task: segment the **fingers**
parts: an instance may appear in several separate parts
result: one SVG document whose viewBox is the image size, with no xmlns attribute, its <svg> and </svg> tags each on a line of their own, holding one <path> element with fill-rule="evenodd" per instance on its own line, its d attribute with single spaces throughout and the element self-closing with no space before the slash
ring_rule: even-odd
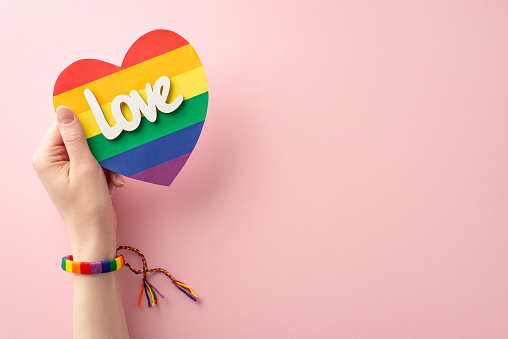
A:
<svg viewBox="0 0 508 339">
<path fill-rule="evenodd" d="M 58 128 L 60 132 L 62 141 L 65 145 L 71 164 L 75 163 L 84 164 L 94 159 L 89 149 L 83 128 L 75 113 L 69 108 L 65 106 L 59 106 L 57 109 Z"/>
<path fill-rule="evenodd" d="M 106 174 L 108 179 L 114 186 L 119 188 L 124 186 L 125 185 L 124 181 L 123 176 L 117 173 L 106 169 Z"/>
<path fill-rule="evenodd" d="M 50 164 L 54 157 L 53 158 L 54 153 L 58 153 L 59 149 L 64 147 L 62 139 L 56 122 L 54 122 L 47 132 L 41 143 L 34 154 L 32 158 L 32 164 L 36 171 L 42 170 L 46 166 Z M 65 153 L 61 156 L 63 157 L 67 154 Z"/>
<path fill-rule="evenodd" d="M 117 187 L 119 188 L 124 186 L 125 184 L 123 178 L 124 177 L 119 174 L 114 172 L 103 168 L 107 181 L 108 185 L 108 189 L 111 197 L 113 197 Z"/>
<path fill-rule="evenodd" d="M 108 190 L 111 197 L 113 197 L 116 190 L 116 186 L 113 185 L 111 181 L 108 181 Z"/>
<path fill-rule="evenodd" d="M 51 126 L 44 137 L 40 145 L 40 148 L 45 150 L 51 147 L 56 146 L 63 146 L 63 141 L 60 133 L 58 127 L 56 120 Z"/>
<path fill-rule="evenodd" d="M 116 187 L 123 187 L 125 184 L 123 176 L 117 173 L 113 172 L 110 172 L 114 174 L 114 179 L 112 181 Z"/>
</svg>

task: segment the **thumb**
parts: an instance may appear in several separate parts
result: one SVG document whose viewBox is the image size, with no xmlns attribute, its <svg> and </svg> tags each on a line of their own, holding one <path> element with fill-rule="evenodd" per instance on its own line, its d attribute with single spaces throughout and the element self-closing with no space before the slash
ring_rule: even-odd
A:
<svg viewBox="0 0 508 339">
<path fill-rule="evenodd" d="M 88 146 L 83 128 L 75 113 L 68 107 L 62 105 L 57 108 L 56 112 L 58 123 L 58 127 L 65 146 L 71 163 L 79 163 L 88 161 L 93 158 Z"/>
</svg>

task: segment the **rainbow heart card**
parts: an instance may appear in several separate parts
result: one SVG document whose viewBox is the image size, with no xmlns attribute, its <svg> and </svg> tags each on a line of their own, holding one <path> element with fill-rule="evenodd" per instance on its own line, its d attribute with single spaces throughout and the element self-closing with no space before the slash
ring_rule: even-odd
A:
<svg viewBox="0 0 508 339">
<path fill-rule="evenodd" d="M 154 30 L 137 39 L 127 52 L 121 66 L 94 59 L 84 59 L 76 61 L 62 71 L 54 85 L 53 100 L 55 109 L 60 105 L 65 105 L 74 110 L 83 126 L 90 150 L 101 166 L 128 177 L 160 185 L 169 186 L 178 174 L 194 149 L 202 130 L 208 106 L 208 89 L 204 70 L 196 51 L 183 37 L 169 30 Z"/>
</svg>

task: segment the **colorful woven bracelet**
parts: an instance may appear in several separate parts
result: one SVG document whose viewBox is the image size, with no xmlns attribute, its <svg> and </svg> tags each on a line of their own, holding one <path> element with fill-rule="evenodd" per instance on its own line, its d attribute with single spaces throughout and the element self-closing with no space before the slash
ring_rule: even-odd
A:
<svg viewBox="0 0 508 339">
<path fill-rule="evenodd" d="M 98 262 L 74 262 L 72 254 L 62 258 L 62 269 L 68 272 L 82 274 L 94 274 L 111 272 L 119 269 L 125 265 L 133 272 L 136 274 L 143 274 L 143 279 L 140 293 L 138 299 L 137 306 L 142 308 L 142 298 L 143 292 L 145 293 L 149 307 L 158 304 L 158 299 L 157 294 L 164 299 L 164 296 L 152 284 L 148 282 L 148 273 L 154 273 L 159 272 L 165 274 L 177 288 L 194 301 L 198 301 L 199 297 L 195 293 L 190 287 L 182 282 L 175 279 L 169 272 L 162 268 L 148 269 L 145 257 L 138 249 L 130 246 L 117 246 L 117 252 L 124 249 L 134 252 L 140 256 L 143 265 L 142 269 L 137 270 L 124 259 L 123 255 L 119 255 L 113 260 Z"/>
<path fill-rule="evenodd" d="M 67 272 L 81 274 L 94 274 L 107 273 L 112 272 L 118 270 L 124 266 L 125 262 L 123 255 L 119 255 L 114 259 L 105 261 L 95 262 L 79 262 L 73 261 L 73 256 L 69 255 L 62 258 L 62 269 Z"/>
</svg>

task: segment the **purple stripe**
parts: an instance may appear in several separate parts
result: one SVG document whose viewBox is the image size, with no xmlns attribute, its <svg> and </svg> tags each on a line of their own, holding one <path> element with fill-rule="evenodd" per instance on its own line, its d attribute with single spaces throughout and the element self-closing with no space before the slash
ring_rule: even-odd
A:
<svg viewBox="0 0 508 339">
<path fill-rule="evenodd" d="M 91 265 L 91 273 L 94 274 L 98 274 L 102 273 L 102 266 L 100 262 L 92 262 Z"/>
<path fill-rule="evenodd" d="M 191 153 L 189 153 L 169 161 L 136 174 L 130 177 L 132 178 L 143 181 L 166 186 L 170 186 L 173 181 L 176 177 L 185 164 L 189 157 Z"/>
</svg>

